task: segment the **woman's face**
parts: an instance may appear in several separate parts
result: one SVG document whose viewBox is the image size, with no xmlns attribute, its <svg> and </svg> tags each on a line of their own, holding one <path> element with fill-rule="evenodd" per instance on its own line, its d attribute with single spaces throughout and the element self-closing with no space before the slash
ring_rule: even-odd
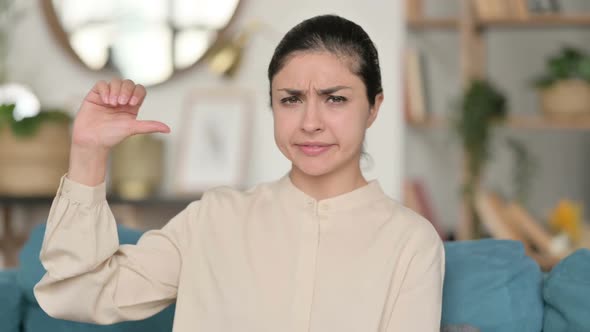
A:
<svg viewBox="0 0 590 332">
<path fill-rule="evenodd" d="M 366 130 L 374 121 L 383 98 L 381 93 L 376 99 L 375 105 L 371 108 L 366 95 L 366 89 L 362 80 L 351 71 L 352 59 L 339 57 L 329 52 L 303 52 L 292 56 L 272 80 L 272 104 L 274 119 L 275 140 L 280 150 L 292 163 L 294 170 L 313 176 L 321 176 L 347 170 L 358 171 L 361 153 Z"/>
</svg>

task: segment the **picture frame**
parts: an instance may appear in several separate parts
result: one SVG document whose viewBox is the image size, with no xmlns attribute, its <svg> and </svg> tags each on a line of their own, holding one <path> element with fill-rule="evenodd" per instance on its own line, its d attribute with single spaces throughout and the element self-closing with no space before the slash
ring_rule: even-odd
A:
<svg viewBox="0 0 590 332">
<path fill-rule="evenodd" d="M 250 156 L 250 147 L 254 102 L 253 93 L 246 90 L 221 88 L 219 89 L 203 89 L 191 91 L 187 96 L 181 119 L 180 140 L 174 176 L 175 193 L 182 196 L 191 195 L 199 195 L 211 188 L 222 186 L 229 186 L 235 188 L 243 188 Z"/>
</svg>

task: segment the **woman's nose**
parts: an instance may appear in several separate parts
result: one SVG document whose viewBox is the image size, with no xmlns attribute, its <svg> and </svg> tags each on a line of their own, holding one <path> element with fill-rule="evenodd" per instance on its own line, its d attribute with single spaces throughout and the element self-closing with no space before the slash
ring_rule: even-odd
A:
<svg viewBox="0 0 590 332">
<path fill-rule="evenodd" d="M 313 133 L 324 130 L 324 125 L 322 119 L 320 109 L 314 102 L 310 102 L 306 104 L 304 112 L 302 123 L 301 130 L 308 133 Z"/>
</svg>

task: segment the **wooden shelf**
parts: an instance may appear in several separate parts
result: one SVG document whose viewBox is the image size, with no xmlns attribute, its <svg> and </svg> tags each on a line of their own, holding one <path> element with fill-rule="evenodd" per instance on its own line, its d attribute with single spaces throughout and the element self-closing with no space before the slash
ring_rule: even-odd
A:
<svg viewBox="0 0 590 332">
<path fill-rule="evenodd" d="M 481 28 L 519 28 L 560 27 L 590 26 L 590 15 L 560 14 L 545 14 L 541 15 L 537 14 L 524 19 L 510 18 L 493 18 L 479 19 L 476 25 Z M 443 29 L 457 29 L 459 25 L 458 18 L 431 18 L 425 17 L 421 18 L 408 19 L 407 24 L 408 28 L 412 30 Z"/>
<path fill-rule="evenodd" d="M 516 128 L 529 129 L 552 130 L 590 130 L 590 117 L 588 116 L 576 118 L 557 118 L 545 117 L 541 115 L 511 115 L 505 125 L 508 127 Z"/>
<path fill-rule="evenodd" d="M 407 20 L 407 25 L 409 29 L 415 30 L 436 29 L 457 29 L 459 24 L 457 18 L 416 18 Z"/>
<path fill-rule="evenodd" d="M 477 26 L 484 27 L 552 27 L 560 27 L 583 26 L 590 26 L 590 15 L 559 14 L 545 14 L 541 15 L 532 15 L 525 19 L 508 18 L 486 19 L 480 19 Z"/>
<path fill-rule="evenodd" d="M 425 118 L 425 120 L 421 121 L 406 122 L 406 124 L 409 128 L 418 129 L 432 129 L 439 128 L 447 126 L 448 122 L 446 118 L 442 116 L 438 115 L 430 115 Z"/>
<path fill-rule="evenodd" d="M 545 117 L 541 115 L 532 114 L 530 115 L 510 115 L 506 122 L 502 125 L 509 128 L 536 130 L 590 130 L 590 116 L 575 118 L 565 118 L 565 119 Z M 429 116 L 424 121 L 417 123 L 409 123 L 408 126 L 415 129 L 434 129 L 448 126 L 448 120 L 442 116 Z"/>
</svg>

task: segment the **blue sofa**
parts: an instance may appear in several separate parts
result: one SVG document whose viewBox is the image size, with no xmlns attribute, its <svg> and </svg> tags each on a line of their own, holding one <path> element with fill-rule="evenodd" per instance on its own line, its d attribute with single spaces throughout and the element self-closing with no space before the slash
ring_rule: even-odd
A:
<svg viewBox="0 0 590 332">
<path fill-rule="evenodd" d="M 60 320 L 49 317 L 39 306 L 33 294 L 33 286 L 44 276 L 45 271 L 39 260 L 39 255 L 46 225 L 40 225 L 33 230 L 27 242 L 19 254 L 20 266 L 17 270 L 0 271 L 0 332 L 152 332 L 171 331 L 174 312 L 174 304 L 158 314 L 145 320 L 121 323 L 104 326 Z M 119 226 L 118 231 L 120 244 L 135 244 L 141 236 L 140 232 Z"/>
<path fill-rule="evenodd" d="M 469 325 L 485 332 L 539 332 L 575 332 L 590 331 L 590 250 L 580 250 L 562 261 L 548 275 L 543 275 L 536 263 L 525 255 L 522 245 L 518 242 L 486 239 L 487 240 L 445 243 L 446 257 L 446 274 L 444 287 L 442 325 Z M 44 272 L 38 258 L 45 226 L 38 226 L 33 232 L 20 254 L 21 265 L 17 270 L 0 271 L 0 332 L 132 332 L 171 331 L 174 306 L 169 307 L 160 313 L 146 320 L 101 326 L 64 321 L 49 317 L 40 309 L 33 295 L 33 287 L 42 276 Z M 119 226 L 119 236 L 121 243 L 136 243 L 141 233 Z"/>
</svg>

